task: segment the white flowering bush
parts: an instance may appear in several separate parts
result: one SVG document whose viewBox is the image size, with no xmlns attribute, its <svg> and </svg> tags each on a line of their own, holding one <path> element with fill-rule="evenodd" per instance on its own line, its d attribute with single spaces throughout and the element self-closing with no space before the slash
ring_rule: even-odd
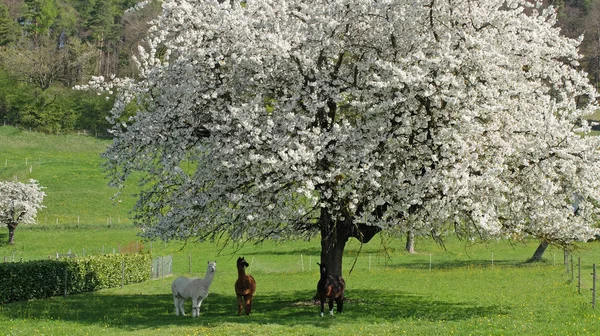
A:
<svg viewBox="0 0 600 336">
<path fill-rule="evenodd" d="M 9 231 L 8 240 L 9 245 L 14 243 L 14 234 L 16 229 L 19 224 L 34 224 L 38 209 L 44 208 L 42 204 L 45 193 L 42 191 L 43 187 L 39 186 L 38 182 L 32 179 L 29 183 L 13 182 L 0 182 L 0 225 L 6 225 Z"/>
<path fill-rule="evenodd" d="M 147 236 L 165 239 L 210 239 L 224 235 L 234 240 L 295 237 L 321 233 L 322 261 L 329 263 L 333 274 L 341 274 L 342 251 L 350 236 L 365 242 L 382 229 L 442 234 L 449 230 L 470 237 L 538 237 L 561 245 L 593 237 L 600 188 L 599 139 L 581 135 L 590 130 L 582 117 L 596 111 L 596 93 L 578 66 L 578 42 L 559 35 L 554 10 L 526 0 L 388 0 L 247 0 L 244 4 L 201 0 L 164 0 L 162 15 L 152 24 L 147 48 L 140 49 L 141 80 L 95 81 L 92 87 L 120 92 L 113 113 L 115 141 L 104 154 L 113 185 L 121 187 L 132 172 L 145 172 L 135 218 Z M 573 194 L 581 198 L 576 217 L 573 210 Z"/>
</svg>

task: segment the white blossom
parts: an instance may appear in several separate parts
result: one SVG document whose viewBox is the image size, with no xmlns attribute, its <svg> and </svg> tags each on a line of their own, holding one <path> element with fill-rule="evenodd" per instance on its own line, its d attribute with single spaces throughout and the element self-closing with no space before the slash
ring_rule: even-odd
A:
<svg viewBox="0 0 600 336">
<path fill-rule="evenodd" d="M 122 185 L 129 175 L 140 170 L 146 174 L 137 208 L 136 222 L 145 225 L 145 235 L 166 239 L 205 238 L 216 232 L 228 231 L 232 236 L 295 236 L 300 228 L 310 233 L 324 212 L 335 221 L 361 223 L 386 229 L 446 233 L 449 223 L 460 234 L 503 237 L 539 237 L 564 244 L 593 237 L 600 195 L 599 139 L 573 131 L 589 132 L 589 125 L 579 121 L 596 110 L 596 93 L 577 66 L 579 41 L 560 36 L 554 11 L 523 0 L 459 0 L 453 1 L 407 0 L 374 1 L 360 0 L 248 0 L 244 6 L 201 0 L 164 0 L 162 15 L 152 23 L 147 48 L 139 48 L 140 80 L 95 78 L 88 87 L 118 92 L 113 114 L 115 141 L 105 154 L 114 185 Z M 126 125 L 119 122 L 127 108 L 138 112 Z M 574 193 L 581 196 L 576 216 L 571 203 Z M 160 59 L 158 49 L 167 50 Z"/>
<path fill-rule="evenodd" d="M 9 243 L 12 243 L 12 236 L 16 227 L 20 224 L 34 224 L 38 209 L 44 208 L 42 204 L 45 193 L 42 191 L 43 187 L 39 186 L 37 181 L 31 179 L 29 183 L 13 182 L 0 182 L 0 225 L 6 225 L 9 229 Z"/>
</svg>

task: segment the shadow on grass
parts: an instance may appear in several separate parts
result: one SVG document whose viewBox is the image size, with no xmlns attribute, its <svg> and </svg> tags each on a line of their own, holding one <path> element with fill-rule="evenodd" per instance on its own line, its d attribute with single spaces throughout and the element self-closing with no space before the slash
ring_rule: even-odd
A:
<svg viewBox="0 0 600 336">
<path fill-rule="evenodd" d="M 391 320 L 398 319 L 417 319 L 433 321 L 457 321 L 480 317 L 508 314 L 508 308 L 494 305 L 490 306 L 482 306 L 467 302 L 463 303 L 449 302 L 437 300 L 435 298 L 402 292 L 392 292 L 376 290 L 352 290 L 347 298 L 349 310 L 354 308 L 356 314 L 368 316 L 377 319 Z"/>
<path fill-rule="evenodd" d="M 525 260 L 521 261 L 509 260 L 493 260 L 493 264 L 491 260 L 454 260 L 450 261 L 433 261 L 431 264 L 427 261 L 405 262 L 401 264 L 387 266 L 393 268 L 416 269 L 441 269 L 445 270 L 449 269 L 468 268 L 481 268 L 504 267 L 530 267 L 538 265 L 543 265 L 547 264 L 543 262 L 535 263 L 530 263 Z"/>
<path fill-rule="evenodd" d="M 231 253 L 223 253 L 224 257 L 225 256 L 231 255 L 236 257 L 241 255 L 245 256 L 268 255 L 279 255 L 277 256 L 286 255 L 298 255 L 298 256 L 302 254 L 307 255 L 319 256 L 321 252 L 320 247 L 316 246 L 313 248 L 308 248 L 288 250 L 283 249 L 271 248 L 265 248 L 258 250 L 250 252 L 240 252 L 236 251 Z"/>
<path fill-rule="evenodd" d="M 0 233 L 0 246 L 8 246 L 8 233 Z"/>
<path fill-rule="evenodd" d="M 482 306 L 470 303 L 451 303 L 399 291 L 373 290 L 352 290 L 348 295 L 344 308 L 344 313 L 332 318 L 318 316 L 320 309 L 318 304 L 311 299 L 313 292 L 299 291 L 257 296 L 253 303 L 253 313 L 249 316 L 237 316 L 236 301 L 234 295 L 223 295 L 211 293 L 202 305 L 200 318 L 191 318 L 191 300 L 186 301 L 185 307 L 187 316 L 175 316 L 171 294 L 137 295 L 124 295 L 89 293 L 36 301 L 12 303 L 0 307 L 0 314 L 13 319 L 34 319 L 57 320 L 129 330 L 186 326 L 197 327 L 216 327 L 224 323 L 243 324 L 274 324 L 284 326 L 309 325 L 326 328 L 338 323 L 367 324 L 377 322 L 391 322 L 400 319 L 417 319 L 435 321 L 463 320 L 485 316 L 494 316 L 507 313 L 506 309 L 495 306 Z"/>
</svg>

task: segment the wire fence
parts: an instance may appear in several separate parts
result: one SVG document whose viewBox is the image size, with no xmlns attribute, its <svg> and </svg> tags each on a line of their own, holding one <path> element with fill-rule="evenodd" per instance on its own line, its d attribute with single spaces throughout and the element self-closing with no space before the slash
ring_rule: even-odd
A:
<svg viewBox="0 0 600 336">
<path fill-rule="evenodd" d="M 45 256 L 27 256 L 29 260 L 62 258 L 67 257 L 72 258 L 103 254 L 130 253 L 144 250 L 153 254 L 153 260 L 150 269 L 151 279 L 160 279 L 175 274 L 203 274 L 204 266 L 206 261 L 205 257 L 199 257 L 192 253 L 178 253 L 174 256 L 167 252 L 173 248 L 164 242 L 151 242 L 143 247 L 141 242 L 136 242 L 115 246 L 105 246 L 93 248 L 85 248 L 78 251 L 70 249 L 65 252 L 58 252 Z M 578 295 L 590 296 L 589 302 L 595 310 L 597 303 L 597 267 L 595 263 L 587 267 L 582 264 L 581 257 L 575 257 L 565 252 L 564 259 L 559 261 L 556 254 L 552 252 L 552 264 L 558 266 L 562 262 L 564 266 L 563 271 L 567 276 L 570 283 L 576 286 Z M 296 272 L 318 272 L 317 262 L 321 260 L 319 254 L 303 253 L 282 255 L 275 262 L 272 258 L 266 261 L 258 255 L 248 257 L 250 264 L 248 272 L 257 271 L 265 273 Z M 375 271 L 383 267 L 389 267 L 387 259 L 376 253 L 366 253 L 356 260 L 344 267 L 347 272 L 354 269 L 364 271 Z M 446 261 L 432 254 L 427 254 L 420 258 L 420 262 L 412 264 L 403 264 L 404 267 L 430 271 L 447 268 Z M 491 252 L 486 260 L 478 260 L 477 266 L 494 268 L 497 264 L 503 266 L 503 259 Z M 21 262 L 25 261 L 19 250 L 14 250 L 8 255 L 0 256 L 0 262 Z M 346 260 L 352 260 L 353 256 L 346 256 Z"/>
<path fill-rule="evenodd" d="M 87 129 L 72 129 L 64 130 L 66 129 L 53 130 L 52 132 L 39 129 L 35 129 L 31 127 L 18 124 L 11 123 L 8 119 L 3 118 L 2 123 L 1 121 L 0 126 L 8 126 L 16 128 L 25 131 L 43 133 L 51 134 L 56 135 L 80 135 L 93 136 L 97 138 L 113 138 L 112 134 L 110 133 L 108 129 L 99 130 Z"/>
<path fill-rule="evenodd" d="M 156 279 L 163 278 L 172 274 L 173 266 L 173 255 L 168 255 L 166 256 L 159 256 L 153 259 L 149 270 L 151 279 Z M 48 259 L 52 259 L 56 258 L 57 260 L 63 258 L 75 258 L 79 257 L 70 250 L 66 254 L 57 253 L 52 256 L 48 256 Z M 14 255 L 10 256 L 3 256 L 3 263 L 14 262 L 12 263 L 20 262 L 24 262 L 23 257 L 16 261 Z M 124 269 L 125 271 L 125 262 L 124 260 L 122 268 L 123 270 L 121 287 L 123 287 L 125 276 Z M 67 271 L 65 268 L 65 280 L 67 277 Z M 65 284 L 65 297 L 67 290 Z M 114 250 L 113 253 L 117 253 Z M 191 263 L 190 266 L 191 269 Z M 65 282 L 66 285 L 66 279 Z"/>
<path fill-rule="evenodd" d="M 172 254 L 167 256 L 154 258 L 152 262 L 151 273 L 151 279 L 156 279 L 163 278 L 172 274 L 173 260 Z"/>
<path fill-rule="evenodd" d="M 574 262 L 572 255 L 571 255 L 569 260 L 565 263 L 566 265 L 567 274 L 570 274 L 570 279 L 571 283 L 576 283 L 578 294 L 585 295 L 586 290 L 590 289 L 591 297 L 590 302 L 593 308 L 596 309 L 597 295 L 597 278 L 598 280 L 596 263 L 593 263 L 591 273 L 588 275 L 584 273 L 585 271 L 582 272 L 582 268 L 581 257 L 577 257 L 577 263 Z"/>
<path fill-rule="evenodd" d="M 131 253 L 141 252 L 147 250 L 152 254 L 152 249 L 148 250 L 140 241 L 132 241 L 126 244 L 110 245 L 105 245 L 94 247 L 89 247 L 78 249 L 69 249 L 65 251 L 55 251 L 55 252 L 43 255 L 34 255 L 27 253 L 25 253 L 23 249 L 17 248 L 13 249 L 6 254 L 0 256 L 0 262 L 20 262 L 47 259 L 58 259 L 62 257 L 72 258 L 83 257 L 98 255 L 112 254 Z"/>
</svg>

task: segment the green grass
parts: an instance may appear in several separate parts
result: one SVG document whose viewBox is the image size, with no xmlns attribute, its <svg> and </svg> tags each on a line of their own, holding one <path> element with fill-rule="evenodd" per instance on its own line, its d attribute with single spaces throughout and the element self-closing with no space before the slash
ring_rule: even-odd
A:
<svg viewBox="0 0 600 336">
<path fill-rule="evenodd" d="M 86 136 L 68 135 L 48 135 L 18 130 L 14 128 L 2 126 L 0 130 L 0 180 L 5 180 L 26 182 L 30 179 L 38 180 L 41 186 L 45 187 L 46 196 L 44 202 L 45 208 L 38 213 L 38 224 L 43 225 L 87 225 L 130 224 L 128 213 L 135 201 L 131 195 L 134 189 L 126 189 L 120 202 L 114 202 L 111 198 L 116 191 L 108 187 L 105 175 L 101 168 L 103 160 L 99 155 L 110 142 Z"/>
<path fill-rule="evenodd" d="M 596 121 L 596 122 L 600 121 L 600 110 L 599 110 L 594 113 L 585 117 L 588 120 L 592 121 Z"/>
<path fill-rule="evenodd" d="M 204 276 L 207 260 L 217 260 L 217 273 L 209 296 L 202 305 L 200 318 L 175 316 L 170 291 L 172 276 L 133 285 L 90 293 L 0 305 L 0 335 L 354 335 L 592 335 L 600 333 L 600 313 L 591 307 L 591 265 L 600 260 L 600 242 L 582 244 L 573 255 L 575 262 L 581 258 L 584 285 L 581 295 L 563 263 L 563 252 L 551 247 L 546 251 L 544 263 L 525 264 L 537 246 L 535 240 L 511 244 L 505 241 L 471 244 L 452 239 L 447 240 L 447 251 L 424 237 L 417 241 L 417 254 L 411 255 L 403 252 L 404 240 L 387 237 L 375 240 L 361 248 L 355 240 L 348 245 L 344 259 L 344 276 L 347 282 L 345 313 L 333 317 L 318 317 L 318 307 L 312 301 L 319 274 L 316 266 L 320 243 L 316 240 L 222 247 L 213 243 L 141 242 L 136 235 L 138 231 L 127 218 L 127 212 L 134 202 L 130 196 L 115 206 L 110 199 L 113 191 L 108 188 L 99 167 L 102 161 L 98 156 L 109 142 L 88 137 L 42 135 L 0 126 L 0 179 L 12 180 L 15 175 L 21 182 L 33 177 L 47 188 L 46 208 L 39 214 L 39 224 L 18 227 L 13 246 L 6 245 L 7 232 L 0 231 L 0 261 L 44 259 L 68 251 L 81 255 L 127 251 L 140 244 L 156 256 L 172 255 L 174 275 Z M 258 281 L 258 289 L 251 316 L 237 317 L 233 287 L 236 278 L 235 259 L 242 254 L 251 264 L 249 271 Z M 189 301 L 185 304 L 189 314 L 191 305 Z M 110 226 L 107 220 L 109 216 L 114 219 Z"/>
<path fill-rule="evenodd" d="M 417 255 L 405 254 L 401 248 L 403 241 L 391 239 L 387 245 L 385 258 L 382 246 L 376 242 L 364 246 L 359 256 L 360 246 L 354 241 L 348 248 L 344 261 L 344 275 L 347 282 L 345 313 L 333 317 L 318 317 L 318 307 L 311 301 L 318 278 L 316 263 L 318 242 L 290 242 L 283 244 L 269 242 L 256 246 L 246 246 L 237 251 L 231 246 L 221 250 L 211 244 L 156 244 L 153 248 L 156 255 L 173 254 L 175 274 L 189 274 L 189 256 L 192 256 L 192 276 L 203 276 L 207 259 L 217 260 L 217 273 L 209 296 L 202 305 L 200 318 L 175 316 L 169 288 L 174 276 L 124 287 L 70 296 L 0 305 L 0 330 L 9 335 L 47 334 L 52 335 L 280 335 L 398 335 L 513 335 L 519 333 L 526 335 L 554 335 L 597 334 L 600 330 L 600 314 L 590 306 L 589 261 L 599 258 L 599 243 L 588 243 L 575 256 L 582 256 L 586 265 L 587 286 L 580 295 L 562 263 L 562 252 L 555 249 L 546 251 L 547 262 L 535 264 L 523 263 L 537 245 L 533 242 L 512 246 L 504 241 L 467 247 L 462 242 L 450 240 L 447 252 L 428 240 L 418 240 Z M 235 257 L 243 254 L 251 263 L 250 273 L 257 279 L 258 289 L 251 316 L 237 317 L 233 287 L 236 278 Z M 24 242 L 37 232 L 23 231 Z M 348 273 L 358 255 L 352 274 Z M 189 314 L 191 304 L 187 301 L 186 308 Z M 80 236 L 75 229 L 69 235 Z"/>
</svg>

